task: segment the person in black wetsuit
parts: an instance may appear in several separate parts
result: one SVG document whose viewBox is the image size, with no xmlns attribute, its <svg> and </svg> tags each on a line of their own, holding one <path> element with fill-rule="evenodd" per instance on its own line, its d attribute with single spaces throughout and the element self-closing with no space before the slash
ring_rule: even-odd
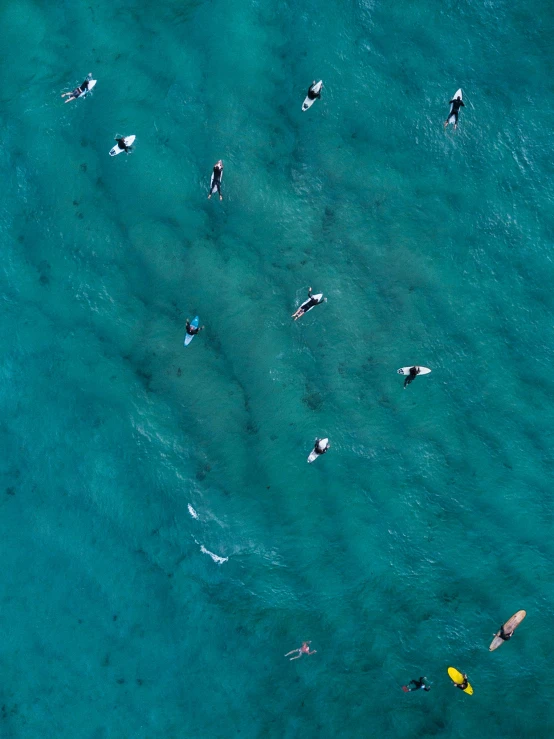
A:
<svg viewBox="0 0 554 739">
<path fill-rule="evenodd" d="M 127 153 L 131 152 L 132 147 L 125 144 L 125 137 L 117 137 L 116 140 L 118 148 L 125 151 Z"/>
<path fill-rule="evenodd" d="M 453 106 L 452 110 L 444 124 L 445 128 L 454 118 L 454 129 L 456 129 L 458 124 L 458 117 L 460 108 L 465 106 L 460 95 L 458 97 L 448 102 Z"/>
<path fill-rule="evenodd" d="M 193 336 L 200 332 L 200 331 L 204 329 L 204 326 L 198 327 L 196 327 L 192 326 L 188 318 L 186 320 L 186 333 L 189 335 Z"/>
<path fill-rule="evenodd" d="M 309 287 L 308 294 L 308 300 L 303 303 L 291 317 L 296 321 L 302 316 L 309 310 L 322 302 L 326 302 L 327 298 L 318 298 L 312 297 L 312 287 Z"/>
<path fill-rule="evenodd" d="M 214 165 L 213 172 L 213 179 L 208 197 L 209 200 L 216 189 L 219 194 L 220 202 L 223 198 L 221 192 L 221 181 L 223 170 L 223 164 L 221 159 Z"/>
<path fill-rule="evenodd" d="M 64 97 L 66 96 L 69 98 L 64 102 L 67 103 L 72 100 L 76 99 L 86 93 L 88 90 L 89 83 L 92 78 L 92 74 L 90 72 L 85 80 L 80 86 L 76 88 L 71 92 L 64 93 L 60 96 Z"/>
<path fill-rule="evenodd" d="M 311 100 L 313 100 L 321 98 L 321 93 L 319 92 L 315 93 L 313 88 L 314 88 L 317 83 L 314 80 L 307 93 L 307 97 Z"/>
<path fill-rule="evenodd" d="M 327 441 L 327 444 L 323 449 L 320 445 L 321 439 L 317 438 L 315 439 L 314 450 L 318 456 L 319 455 L 325 454 L 330 447 L 330 445 Z"/>
<path fill-rule="evenodd" d="M 511 639 L 513 635 L 513 630 L 510 632 L 505 632 L 504 627 L 504 625 L 502 625 L 499 630 L 499 632 L 494 635 L 500 637 L 503 641 L 507 641 Z"/>
<path fill-rule="evenodd" d="M 420 372 L 420 368 L 416 366 L 414 366 L 410 368 L 409 373 L 406 377 L 404 383 L 404 388 L 405 390 L 406 386 L 410 384 Z"/>
<path fill-rule="evenodd" d="M 465 673 L 461 676 L 463 677 L 463 681 L 461 684 L 455 683 L 453 681 L 453 685 L 458 688 L 462 690 L 465 690 L 468 686 L 468 677 Z"/>
<path fill-rule="evenodd" d="M 426 677 L 420 677 L 419 680 L 411 680 L 409 684 L 403 688 L 405 692 L 411 692 L 422 689 L 426 691 L 426 692 L 430 691 L 431 687 L 426 684 Z M 414 687 L 408 687 L 412 685 Z"/>
</svg>

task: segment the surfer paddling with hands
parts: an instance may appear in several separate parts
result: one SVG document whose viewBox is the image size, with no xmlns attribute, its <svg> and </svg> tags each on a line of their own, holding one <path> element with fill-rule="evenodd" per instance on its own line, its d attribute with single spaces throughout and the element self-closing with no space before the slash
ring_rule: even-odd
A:
<svg viewBox="0 0 554 739">
<path fill-rule="evenodd" d="M 214 166 L 213 171 L 212 178 L 210 186 L 210 191 L 208 195 L 208 199 L 210 199 L 213 193 L 217 190 L 221 202 L 223 198 L 221 192 L 221 182 L 223 171 L 223 163 L 220 159 Z"/>
<path fill-rule="evenodd" d="M 89 73 L 87 77 L 81 85 L 70 92 L 64 93 L 60 96 L 69 98 L 64 102 L 67 103 L 82 96 L 84 94 L 89 91 L 89 84 L 92 79 L 92 73 Z"/>
<path fill-rule="evenodd" d="M 444 124 L 445 129 L 452 121 L 454 124 L 454 130 L 457 130 L 459 112 L 460 108 L 465 106 L 462 100 L 461 94 L 453 99 L 448 102 L 452 107 L 449 115 L 447 119 Z"/>
<path fill-rule="evenodd" d="M 186 333 L 191 336 L 193 336 L 197 334 L 202 330 L 204 329 L 204 326 L 199 327 L 191 325 L 191 324 L 188 318 L 186 320 Z"/>
<path fill-rule="evenodd" d="M 289 657 L 292 654 L 298 653 L 297 656 L 290 657 L 290 661 L 297 659 L 303 656 L 303 654 L 310 655 L 314 654 L 317 650 L 310 651 L 309 645 L 311 644 L 311 641 L 303 642 L 302 646 L 293 650 L 283 656 Z"/>
<path fill-rule="evenodd" d="M 312 296 L 312 287 L 309 287 L 308 292 L 308 298 L 297 310 L 291 317 L 296 321 L 315 306 L 323 302 L 327 302 L 327 298 L 325 298 L 321 295 Z"/>
</svg>

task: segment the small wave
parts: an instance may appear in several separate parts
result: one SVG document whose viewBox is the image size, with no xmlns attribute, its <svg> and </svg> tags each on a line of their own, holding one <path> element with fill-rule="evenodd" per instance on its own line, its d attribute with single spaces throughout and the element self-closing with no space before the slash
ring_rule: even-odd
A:
<svg viewBox="0 0 554 739">
<path fill-rule="evenodd" d="M 209 555 L 217 564 L 221 564 L 227 561 L 228 561 L 228 557 L 221 557 L 213 553 L 208 550 L 202 545 L 200 545 L 200 549 L 202 553 L 205 553 Z"/>
<path fill-rule="evenodd" d="M 190 514 L 194 519 L 198 520 L 198 515 L 197 513 L 191 505 L 189 502 L 188 506 L 188 510 Z"/>
</svg>

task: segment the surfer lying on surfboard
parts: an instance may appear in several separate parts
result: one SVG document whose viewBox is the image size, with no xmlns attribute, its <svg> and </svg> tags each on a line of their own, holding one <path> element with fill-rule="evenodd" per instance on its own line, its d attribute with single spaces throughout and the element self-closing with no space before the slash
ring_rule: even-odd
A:
<svg viewBox="0 0 554 739">
<path fill-rule="evenodd" d="M 463 681 L 460 683 L 453 682 L 453 685 L 458 688 L 462 690 L 466 690 L 469 684 L 468 682 L 468 678 L 467 674 L 463 673 L 462 675 Z"/>
<path fill-rule="evenodd" d="M 416 366 L 414 366 L 410 368 L 409 373 L 406 377 L 404 383 L 404 388 L 411 383 L 420 372 L 420 368 Z"/>
<path fill-rule="evenodd" d="M 198 327 L 192 326 L 188 318 L 186 320 L 186 333 L 191 336 L 193 336 L 197 334 L 202 330 L 204 329 L 204 326 Z"/>
<path fill-rule="evenodd" d="M 89 73 L 87 77 L 81 85 L 70 92 L 64 93 L 60 96 L 65 97 L 69 98 L 64 102 L 67 103 L 85 94 L 89 89 L 89 83 L 92 79 L 92 73 Z"/>
<path fill-rule="evenodd" d="M 447 119 L 444 124 L 445 128 L 453 119 L 454 125 L 454 129 L 456 130 L 458 123 L 458 117 L 460 108 L 465 106 L 460 95 L 448 102 L 452 107 L 451 111 Z"/>
<path fill-rule="evenodd" d="M 326 302 L 327 298 L 324 298 L 322 294 L 312 297 L 312 287 L 309 287 L 308 292 L 308 300 L 303 303 L 291 317 L 296 321 L 307 312 L 317 305 L 323 302 Z"/>
<path fill-rule="evenodd" d="M 214 166 L 210 186 L 210 191 L 208 195 L 208 199 L 210 199 L 212 194 L 217 190 L 221 202 L 223 198 L 221 192 L 221 180 L 223 172 L 223 163 L 220 159 Z"/>
</svg>

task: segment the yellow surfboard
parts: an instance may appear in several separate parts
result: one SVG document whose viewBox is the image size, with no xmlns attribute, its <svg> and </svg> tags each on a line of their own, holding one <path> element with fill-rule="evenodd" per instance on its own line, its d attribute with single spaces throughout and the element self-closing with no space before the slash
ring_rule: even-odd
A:
<svg viewBox="0 0 554 739">
<path fill-rule="evenodd" d="M 460 685 L 464 682 L 463 674 L 456 669 L 452 667 L 448 667 L 448 673 L 450 677 L 455 684 Z M 473 689 L 468 681 L 468 686 L 462 691 L 468 694 L 473 695 Z"/>
</svg>

